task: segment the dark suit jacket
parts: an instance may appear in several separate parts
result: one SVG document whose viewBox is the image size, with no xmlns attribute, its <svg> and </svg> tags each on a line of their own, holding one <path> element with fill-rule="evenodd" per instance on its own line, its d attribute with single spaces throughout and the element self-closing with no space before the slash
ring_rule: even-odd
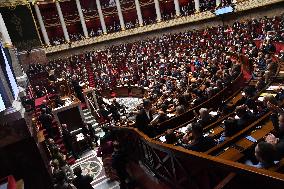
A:
<svg viewBox="0 0 284 189">
<path fill-rule="evenodd" d="M 204 152 L 215 146 L 215 142 L 212 138 L 208 137 L 201 137 L 201 138 L 197 140 L 193 143 L 185 146 L 187 149 L 199 152 Z"/>
<path fill-rule="evenodd" d="M 49 114 L 45 113 L 39 116 L 39 120 L 44 128 L 46 129 L 50 129 L 52 126 L 52 116 Z"/>
<path fill-rule="evenodd" d="M 146 134 L 148 133 L 149 129 L 148 124 L 149 126 L 149 123 L 153 120 L 153 116 L 151 110 L 149 114 L 150 118 L 147 115 L 145 109 L 143 109 L 137 114 L 136 119 L 136 126 L 138 129 Z"/>
<path fill-rule="evenodd" d="M 93 189 L 93 188 L 90 183 L 92 182 L 93 178 L 91 176 L 87 175 L 86 176 L 82 176 L 76 177 L 73 181 L 73 183 L 77 189 Z"/>
</svg>

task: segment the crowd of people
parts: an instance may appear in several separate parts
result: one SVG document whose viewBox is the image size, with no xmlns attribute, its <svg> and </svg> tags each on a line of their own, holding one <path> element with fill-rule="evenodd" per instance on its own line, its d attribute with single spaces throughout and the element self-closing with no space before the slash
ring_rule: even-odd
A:
<svg viewBox="0 0 284 189">
<path fill-rule="evenodd" d="M 269 79 L 274 72 L 276 67 L 269 54 L 275 52 L 275 47 L 271 42 L 283 38 L 283 19 L 275 17 L 276 18 L 265 18 L 258 20 L 254 19 L 246 22 L 236 22 L 231 26 L 215 27 L 197 31 L 189 31 L 184 33 L 164 35 L 160 37 L 129 43 L 113 46 L 103 50 L 99 50 L 79 55 L 75 55 L 66 59 L 52 60 L 46 68 L 48 72 L 55 70 L 55 78 L 60 78 L 71 79 L 71 76 L 77 75 L 77 80 L 89 84 L 90 72 L 93 74 L 94 84 L 98 91 L 106 89 L 111 89 L 117 86 L 130 85 L 135 85 L 147 88 L 149 101 L 154 102 L 155 108 L 163 114 L 169 110 L 181 112 L 191 107 L 199 104 L 208 99 L 222 89 L 236 77 L 240 71 L 240 65 L 227 53 L 234 52 L 246 54 L 251 62 L 256 62 L 254 66 L 255 70 L 255 76 L 260 77 L 256 88 L 261 88 Z M 254 43 L 254 39 L 267 40 L 259 51 Z M 272 30 L 277 32 L 270 34 L 268 40 L 266 33 Z"/>
<path fill-rule="evenodd" d="M 167 131 L 166 138 L 167 143 L 179 145 L 187 149 L 203 152 L 226 139 L 247 126 L 250 122 L 256 120 L 270 110 L 274 112 L 272 118 L 276 132 L 267 136 L 264 142 L 259 143 L 256 147 L 256 157 L 260 163 L 256 167 L 266 167 L 272 164 L 276 158 L 267 157 L 267 153 L 275 154 L 278 158 L 283 157 L 283 111 L 278 102 L 283 100 L 284 94 L 283 89 L 279 90 L 276 97 L 266 96 L 263 101 L 258 101 L 254 97 L 270 80 L 277 69 L 277 65 L 271 55 L 277 52 L 273 42 L 284 41 L 284 22 L 283 15 L 279 17 L 255 19 L 242 22 L 237 21 L 231 26 L 219 26 L 174 34 L 169 34 L 114 46 L 62 59 L 50 61 L 46 66 L 36 65 L 31 66 L 28 73 L 29 77 L 42 72 L 48 73 L 51 81 L 62 79 L 69 81 L 75 91 L 75 95 L 83 102 L 81 82 L 88 86 L 93 82 L 98 92 L 107 89 L 112 89 L 118 86 L 133 85 L 145 88 L 148 93 L 142 104 L 138 106 L 135 115 L 135 127 L 149 136 L 155 136 L 155 129 L 151 126 L 169 119 L 168 113 L 174 112 L 177 116 L 209 99 L 223 89 L 241 73 L 241 64 L 234 59 L 233 53 L 239 53 L 247 57 L 253 71 L 253 77 L 258 77 L 256 87 L 249 86 L 244 89 L 244 97 L 229 111 L 226 106 L 221 107 L 219 117 L 228 112 L 235 112 L 236 117 L 230 117 L 224 121 L 225 132 L 215 140 L 205 135 L 203 128 L 217 119 L 210 114 L 208 109 L 203 108 L 199 109 L 199 117 L 190 126 L 187 133 L 179 133 L 171 130 Z M 65 185 L 70 178 L 76 187 L 80 179 L 91 182 L 91 178 L 82 176 L 82 171 L 78 167 L 74 173 L 77 177 L 74 181 L 74 175 L 67 176 L 69 171 L 65 156 L 52 140 L 56 134 L 53 125 L 53 116 L 47 103 L 43 102 L 39 121 L 50 139 L 48 145 L 51 150 L 53 171 L 60 173 L 55 177 L 57 185 Z M 128 176 L 125 167 L 123 152 L 113 138 L 106 138 L 101 140 L 101 146 L 98 151 L 98 155 L 102 157 L 106 173 L 111 179 L 119 179 L 123 184 Z M 112 119 L 119 123 L 124 108 L 114 100 L 108 106 L 99 98 L 99 114 L 106 119 Z M 65 146 L 70 153 L 77 157 L 76 153 L 70 146 L 70 138 L 68 129 L 63 126 L 62 135 Z M 49 91 L 49 87 L 45 85 L 36 87 L 35 97 L 42 97 Z M 97 140 L 91 127 L 86 126 L 86 135 L 92 136 L 90 144 Z M 263 44 L 258 49 L 254 41 L 255 39 L 264 40 Z M 284 53 L 280 51 L 279 58 L 284 60 Z M 188 133 L 192 134 L 191 139 Z"/>
<path fill-rule="evenodd" d="M 182 16 L 187 16 L 193 14 L 195 11 L 195 2 L 192 0 L 192 1 L 188 2 L 188 4 L 180 7 Z M 200 11 L 205 11 L 212 10 L 217 7 L 216 6 L 216 0 L 212 0 L 208 1 L 204 0 L 200 0 Z M 121 26 L 118 20 L 111 25 L 107 25 L 107 32 L 110 33 L 117 32 L 121 30 Z M 169 20 L 175 18 L 175 10 L 171 10 L 173 11 L 171 13 L 163 11 L 161 12 L 162 20 Z M 64 38 L 65 37 L 55 37 L 51 39 L 51 45 L 58 45 L 63 44 L 66 42 Z M 100 28 L 96 28 L 95 31 L 92 27 L 89 32 L 89 36 L 92 37 L 99 36 L 103 34 L 102 29 Z M 102 0 L 101 5 L 103 9 L 116 6 L 115 0 L 111 0 L 109 1 L 103 1 Z M 73 33 L 68 35 L 70 35 L 70 41 L 76 41 L 84 39 L 84 36 L 80 33 Z M 147 17 L 143 18 L 143 24 L 146 25 L 157 23 L 155 18 L 145 18 Z M 134 28 L 135 27 L 139 27 L 138 21 L 137 19 L 135 24 L 131 21 L 125 23 L 126 27 L 126 29 Z M 83 10 L 84 13 L 88 13 L 90 11 L 94 11 L 94 5 L 90 5 L 90 7 L 85 7 Z M 222 0 L 220 5 L 218 6 L 224 6 L 232 4 L 231 0 Z M 120 1 L 121 4 L 127 3 L 129 1 Z M 55 14 L 54 17 L 56 17 Z"/>
</svg>

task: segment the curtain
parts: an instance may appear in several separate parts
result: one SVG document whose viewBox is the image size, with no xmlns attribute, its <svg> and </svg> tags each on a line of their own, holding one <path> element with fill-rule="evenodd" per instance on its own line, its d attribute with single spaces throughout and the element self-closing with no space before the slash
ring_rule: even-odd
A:
<svg viewBox="0 0 284 189">
<path fill-rule="evenodd" d="M 19 91 L 18 84 L 17 86 L 16 80 L 14 76 L 14 74 L 12 70 L 11 62 L 8 61 L 9 60 L 11 61 L 10 56 L 6 55 L 5 51 L 1 43 L 0 46 L 0 51 L 1 56 L 0 57 L 1 63 L 1 67 L 7 82 L 10 90 L 12 92 L 14 99 L 17 99 Z M 7 58 L 8 57 L 10 58 Z"/>
</svg>

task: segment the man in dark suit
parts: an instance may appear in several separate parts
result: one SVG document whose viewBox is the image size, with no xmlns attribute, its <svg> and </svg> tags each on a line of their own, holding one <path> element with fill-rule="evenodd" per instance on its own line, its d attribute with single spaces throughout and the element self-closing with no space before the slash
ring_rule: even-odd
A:
<svg viewBox="0 0 284 189">
<path fill-rule="evenodd" d="M 74 186 L 78 189 L 93 189 L 92 185 L 91 184 L 92 180 L 93 182 L 93 178 L 91 176 L 87 175 L 82 175 L 82 171 L 80 166 L 79 166 L 75 168 L 74 169 L 74 173 L 76 176 L 76 177 L 73 181 Z"/>
<path fill-rule="evenodd" d="M 143 103 L 143 107 L 137 115 L 136 118 L 136 127 L 141 131 L 148 135 L 152 133 L 151 128 L 149 126 L 150 123 L 153 119 L 153 117 L 151 109 L 151 103 L 147 98 Z"/>
<path fill-rule="evenodd" d="M 74 89 L 74 93 L 75 92 L 77 97 L 81 102 L 85 102 L 83 93 L 82 92 L 82 87 L 80 85 L 79 81 L 78 81 L 76 76 L 74 75 L 72 78 L 72 85 Z"/>
<path fill-rule="evenodd" d="M 201 152 L 204 152 L 215 146 L 216 143 L 215 142 L 212 138 L 203 136 L 203 128 L 201 124 L 199 123 L 195 123 L 193 124 L 192 125 L 192 135 L 193 139 L 191 143 L 190 144 L 186 144 L 184 147 L 190 150 Z"/>
<path fill-rule="evenodd" d="M 68 153 L 72 153 L 72 155 L 76 158 L 77 158 L 77 154 L 75 152 L 73 148 L 73 137 L 68 129 L 66 124 L 62 124 L 62 138 L 65 146 Z"/>
<path fill-rule="evenodd" d="M 43 100 L 41 106 L 40 104 L 40 109 L 46 109 L 46 113 L 48 114 L 52 114 L 52 109 L 48 106 L 47 101 L 48 100 Z"/>
<path fill-rule="evenodd" d="M 39 86 L 36 86 L 35 92 L 35 96 L 38 98 L 40 98 L 44 96 L 45 94 L 46 93 L 42 90 L 41 90 Z"/>
<path fill-rule="evenodd" d="M 42 126 L 46 131 L 48 135 L 48 137 L 53 138 L 54 136 L 52 125 L 53 118 L 52 115 L 47 113 L 45 108 L 44 108 L 42 109 L 41 110 L 41 115 L 39 116 L 39 120 L 42 125 Z"/>
</svg>

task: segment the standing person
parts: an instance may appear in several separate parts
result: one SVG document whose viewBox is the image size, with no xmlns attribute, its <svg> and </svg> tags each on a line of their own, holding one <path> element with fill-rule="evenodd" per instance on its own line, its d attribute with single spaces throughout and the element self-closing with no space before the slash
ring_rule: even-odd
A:
<svg viewBox="0 0 284 189">
<path fill-rule="evenodd" d="M 73 189 L 73 187 L 67 182 L 65 173 L 63 171 L 59 171 L 55 177 L 56 184 L 54 185 L 54 189 Z"/>
<path fill-rule="evenodd" d="M 149 126 L 150 123 L 153 119 L 153 115 L 151 109 L 151 103 L 147 98 L 143 103 L 143 107 L 137 115 L 136 118 L 136 127 L 141 131 L 148 135 L 151 135 L 152 131 L 153 132 Z"/>
<path fill-rule="evenodd" d="M 52 115 L 51 115 L 47 113 L 45 108 L 41 109 L 41 115 L 39 116 L 39 120 L 42 125 L 43 128 L 45 129 L 47 133 L 49 138 L 53 138 L 54 136 L 54 134 L 52 126 L 52 122 L 53 120 Z"/>
<path fill-rule="evenodd" d="M 68 153 L 71 153 L 76 159 L 77 157 L 77 155 L 73 148 L 73 138 L 71 134 L 68 129 L 66 124 L 62 124 L 62 138 L 65 146 Z"/>
<path fill-rule="evenodd" d="M 116 173 L 112 167 L 112 154 L 114 150 L 113 142 L 111 141 L 109 141 L 104 138 L 101 139 L 101 144 L 99 148 L 98 147 L 97 155 L 98 157 L 102 157 L 103 164 L 105 171 L 107 177 L 111 180 L 116 180 L 117 178 L 117 177 Z"/>
<path fill-rule="evenodd" d="M 72 85 L 74 89 L 75 93 L 77 97 L 81 102 L 85 102 L 84 97 L 82 91 L 82 87 L 81 87 L 79 82 L 76 76 L 77 75 L 73 75 L 72 79 L 71 83 L 72 81 Z"/>
<path fill-rule="evenodd" d="M 95 134 L 95 131 L 91 124 L 84 124 L 84 127 L 83 125 L 82 130 L 84 135 L 87 139 L 87 141 L 89 145 L 92 149 L 94 149 L 94 145 L 97 146 L 98 146 L 98 138 Z M 96 143 L 93 143 L 94 142 Z"/>
<path fill-rule="evenodd" d="M 127 160 L 125 151 L 117 142 L 115 143 L 114 144 L 114 151 L 112 155 L 112 166 L 116 171 L 119 178 L 120 184 L 120 188 L 122 189 L 126 188 L 126 179 L 130 179 L 130 177 L 126 170 L 126 168 Z"/>
<path fill-rule="evenodd" d="M 93 182 L 93 178 L 89 175 L 82 175 L 82 170 L 80 166 L 79 166 L 75 168 L 74 169 L 74 173 L 76 176 L 76 177 L 73 181 L 74 186 L 78 189 L 93 189 L 92 185 L 91 184 L 92 180 Z"/>
</svg>

